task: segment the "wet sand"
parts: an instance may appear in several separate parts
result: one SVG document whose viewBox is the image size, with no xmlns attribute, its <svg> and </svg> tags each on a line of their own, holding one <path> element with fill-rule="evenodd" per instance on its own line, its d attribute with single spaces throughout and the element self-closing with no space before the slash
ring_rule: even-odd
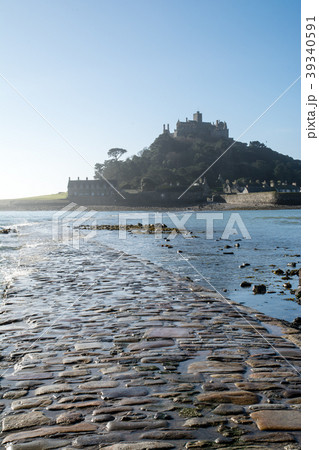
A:
<svg viewBox="0 0 319 450">
<path fill-rule="evenodd" d="M 273 319 L 224 299 L 222 295 L 185 280 L 180 279 L 148 262 L 113 250 L 91 245 L 79 250 L 61 246 L 47 253 L 46 257 L 31 264 L 31 273 L 15 280 L 5 291 L 0 313 L 2 394 L 2 447 L 17 450 L 90 448 L 95 449 L 225 448 L 240 449 L 300 449 L 300 353 L 298 332 Z"/>
</svg>

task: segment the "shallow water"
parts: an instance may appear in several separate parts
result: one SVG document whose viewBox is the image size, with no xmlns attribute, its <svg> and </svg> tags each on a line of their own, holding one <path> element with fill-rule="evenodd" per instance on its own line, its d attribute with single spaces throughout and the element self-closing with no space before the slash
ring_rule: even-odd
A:
<svg viewBox="0 0 319 450">
<path fill-rule="evenodd" d="M 154 213 L 136 212 L 136 218 L 129 218 L 132 212 L 95 212 L 89 220 L 85 215 L 78 218 L 78 226 L 85 223 L 110 224 L 119 224 L 119 219 L 128 223 L 137 223 L 147 219 L 152 223 L 162 222 L 169 226 L 177 226 L 178 222 L 185 221 L 185 227 L 194 237 L 179 235 L 169 237 L 170 241 L 165 241 L 166 233 L 159 240 L 153 235 L 126 233 L 126 240 L 119 237 L 119 232 L 100 230 L 95 232 L 81 231 L 80 236 L 72 229 L 72 221 L 64 219 L 58 223 L 56 219 L 56 212 L 45 211 L 37 212 L 0 212 L 0 227 L 15 227 L 19 232 L 0 236 L 0 280 L 3 285 L 11 283 L 13 279 L 31 270 L 30 266 L 46 256 L 49 251 L 59 246 L 59 255 L 64 258 L 66 248 L 86 245 L 85 237 L 91 238 L 87 256 L 86 275 L 90 276 L 90 265 L 94 264 L 94 246 L 109 246 L 152 262 L 178 275 L 188 276 L 195 281 L 213 287 L 235 301 L 256 309 L 270 316 L 291 321 L 300 314 L 300 306 L 291 300 L 293 296 L 290 291 L 283 288 L 285 281 L 271 272 L 276 268 L 289 269 L 288 263 L 295 262 L 297 270 L 300 266 L 300 210 L 277 210 L 275 211 L 243 211 L 237 212 L 252 239 L 244 239 L 238 224 L 233 225 L 238 234 L 230 234 L 227 239 L 221 239 L 231 215 L 231 211 L 221 212 L 222 216 L 214 216 L 217 212 L 204 212 L 200 219 L 195 212 L 186 211 L 187 216 L 180 212 L 158 215 Z M 241 288 L 240 284 L 244 279 L 254 284 L 264 283 L 269 291 L 274 292 L 263 295 L 253 295 L 251 288 Z M 214 218 L 213 239 L 207 239 L 206 220 Z M 294 276 L 290 281 L 293 288 L 297 287 L 298 277 Z M 61 243 L 61 237 L 74 238 Z M 245 262 L 251 265 L 244 268 L 238 267 Z M 52 222 L 54 226 L 54 236 L 56 240 L 52 240 Z M 234 247 L 235 242 L 240 244 L 239 248 Z M 161 247 L 167 244 L 174 248 Z M 76 268 L 70 267 L 70 274 Z M 225 245 L 232 247 L 224 250 Z M 233 254 L 224 254 L 224 252 L 233 252 Z"/>
</svg>

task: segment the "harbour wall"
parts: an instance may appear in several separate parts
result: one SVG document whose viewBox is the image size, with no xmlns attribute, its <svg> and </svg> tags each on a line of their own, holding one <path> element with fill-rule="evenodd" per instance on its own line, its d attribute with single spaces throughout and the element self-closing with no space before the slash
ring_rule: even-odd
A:
<svg viewBox="0 0 319 450">
<path fill-rule="evenodd" d="M 263 192 L 243 194 L 225 194 L 220 196 L 225 200 L 225 202 L 230 204 L 245 205 L 249 206 L 276 205 L 282 205 L 299 206 L 301 203 L 301 193 L 284 193 L 272 191 L 273 192 Z"/>
</svg>

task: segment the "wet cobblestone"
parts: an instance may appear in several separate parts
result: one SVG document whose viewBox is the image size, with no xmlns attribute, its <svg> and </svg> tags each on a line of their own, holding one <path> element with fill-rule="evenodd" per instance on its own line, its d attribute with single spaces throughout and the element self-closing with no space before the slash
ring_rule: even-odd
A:
<svg viewBox="0 0 319 450">
<path fill-rule="evenodd" d="M 225 300 L 220 294 L 178 278 L 146 261 L 108 249 L 95 248 L 94 252 L 87 249 L 60 248 L 34 264 L 33 271 L 27 276 L 17 279 L 7 292 L 0 309 L 1 386 L 2 448 L 18 450 L 89 448 L 95 449 L 208 448 L 247 448 L 298 449 L 300 440 L 300 352 L 297 333 L 282 324 L 283 336 L 269 333 L 269 325 L 279 325 L 277 321 Z"/>
</svg>

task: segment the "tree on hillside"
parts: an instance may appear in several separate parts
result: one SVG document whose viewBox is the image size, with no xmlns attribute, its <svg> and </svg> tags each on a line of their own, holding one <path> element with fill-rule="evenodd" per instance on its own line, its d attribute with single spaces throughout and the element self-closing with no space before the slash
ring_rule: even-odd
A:
<svg viewBox="0 0 319 450">
<path fill-rule="evenodd" d="M 249 145 L 250 147 L 261 148 L 266 148 L 265 144 L 262 143 L 258 141 L 250 141 Z"/>
<path fill-rule="evenodd" d="M 118 161 L 118 159 L 126 153 L 127 153 L 127 150 L 120 148 L 111 148 L 107 153 L 110 158 L 116 161 Z"/>
<path fill-rule="evenodd" d="M 95 174 L 94 178 L 96 179 L 100 179 L 104 177 L 103 176 L 104 165 L 99 163 L 96 163 L 95 166 Z"/>
</svg>

